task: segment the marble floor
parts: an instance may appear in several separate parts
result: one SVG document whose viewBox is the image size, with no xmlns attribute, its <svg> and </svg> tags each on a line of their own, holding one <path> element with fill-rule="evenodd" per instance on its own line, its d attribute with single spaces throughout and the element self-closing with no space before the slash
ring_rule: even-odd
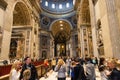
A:
<svg viewBox="0 0 120 80">
<path fill-rule="evenodd" d="M 43 77 L 42 77 L 38 80 L 57 80 L 57 72 L 55 72 L 51 70 L 52 71 L 50 71 L 47 73 L 48 77 L 47 78 Z M 99 69 L 95 69 L 96 73 L 96 80 L 101 80 L 99 71 L 97 70 Z M 71 78 L 69 77 L 67 77 L 66 80 L 71 80 Z"/>
</svg>

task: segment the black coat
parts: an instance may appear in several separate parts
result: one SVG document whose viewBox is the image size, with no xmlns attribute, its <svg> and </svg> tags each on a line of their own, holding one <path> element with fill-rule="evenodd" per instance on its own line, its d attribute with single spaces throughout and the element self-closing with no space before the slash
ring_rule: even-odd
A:
<svg viewBox="0 0 120 80">
<path fill-rule="evenodd" d="M 110 80 L 120 80 L 120 71 L 115 68 L 114 67 L 113 71 L 112 71 L 110 76 L 109 77 Z"/>
<path fill-rule="evenodd" d="M 29 65 L 24 64 L 22 67 L 22 70 L 20 76 L 20 80 L 23 78 L 23 73 L 27 68 L 28 70 L 27 65 L 29 67 L 31 72 L 31 76 L 29 80 L 36 80 L 37 79 L 38 80 L 38 76 L 37 71 L 34 65 L 33 64 L 29 64 Z"/>
<path fill-rule="evenodd" d="M 77 64 L 74 68 L 74 80 L 86 80 L 86 77 L 84 73 L 84 69 L 83 66 L 82 66 L 79 64 Z"/>
</svg>

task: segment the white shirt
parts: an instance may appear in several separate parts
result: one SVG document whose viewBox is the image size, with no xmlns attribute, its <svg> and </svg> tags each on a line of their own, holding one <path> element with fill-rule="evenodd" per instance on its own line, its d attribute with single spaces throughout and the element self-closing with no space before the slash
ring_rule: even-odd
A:
<svg viewBox="0 0 120 80">
<path fill-rule="evenodd" d="M 11 74 L 10 80 L 19 80 L 20 75 L 20 71 L 16 71 L 15 69 L 12 69 Z"/>
</svg>

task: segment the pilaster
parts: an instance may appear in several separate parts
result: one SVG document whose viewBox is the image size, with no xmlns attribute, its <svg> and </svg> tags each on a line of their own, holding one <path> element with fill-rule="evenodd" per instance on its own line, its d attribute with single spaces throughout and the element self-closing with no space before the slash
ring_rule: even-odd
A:
<svg viewBox="0 0 120 80">
<path fill-rule="evenodd" d="M 93 53 L 95 57 L 96 57 L 100 56 L 98 54 L 97 45 L 96 32 L 96 23 L 95 12 L 94 5 L 92 1 L 93 0 L 89 0 L 89 6 L 90 8 L 89 7 L 90 11 L 91 25 L 92 37 L 93 35 L 92 39 L 93 43 Z"/>
<path fill-rule="evenodd" d="M 110 57 L 120 58 L 120 53 L 119 55 L 120 49 L 120 34 L 119 23 L 117 19 L 118 19 L 116 15 L 115 4 L 114 0 L 106 0 L 107 11 L 108 21 L 108 25 L 110 32 L 109 30 L 110 34 L 109 32 L 110 36 L 111 44 L 112 52 L 110 52 L 114 55 Z M 106 56 L 108 56 L 107 54 Z"/>
</svg>

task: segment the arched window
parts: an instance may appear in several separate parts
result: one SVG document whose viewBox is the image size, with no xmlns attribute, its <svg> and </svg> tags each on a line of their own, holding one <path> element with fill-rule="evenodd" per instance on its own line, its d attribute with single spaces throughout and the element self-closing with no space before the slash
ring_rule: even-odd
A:
<svg viewBox="0 0 120 80">
<path fill-rule="evenodd" d="M 52 8 L 55 8 L 55 4 L 52 4 Z"/>
<path fill-rule="evenodd" d="M 68 2 L 66 5 L 67 8 L 70 6 Z"/>
<path fill-rule="evenodd" d="M 73 5 L 75 5 L 75 0 L 73 0 Z"/>
<path fill-rule="evenodd" d="M 45 6 L 48 6 L 48 2 L 46 0 L 45 2 Z"/>
<path fill-rule="evenodd" d="M 59 4 L 59 9 L 62 9 L 62 4 Z"/>
</svg>

